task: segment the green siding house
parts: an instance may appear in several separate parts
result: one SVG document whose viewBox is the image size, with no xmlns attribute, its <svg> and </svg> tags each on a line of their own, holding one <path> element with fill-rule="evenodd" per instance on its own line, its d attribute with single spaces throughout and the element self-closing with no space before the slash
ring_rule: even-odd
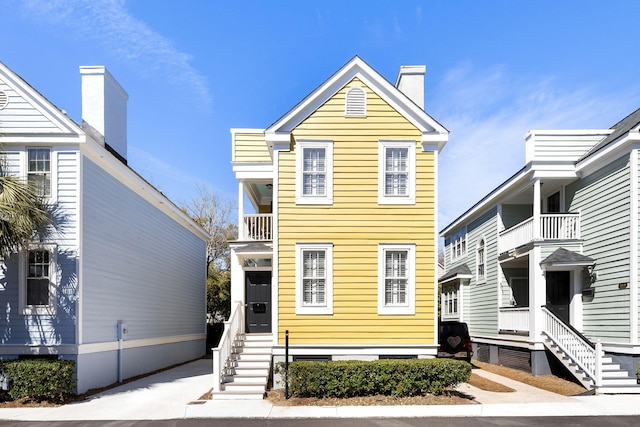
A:
<svg viewBox="0 0 640 427">
<path fill-rule="evenodd" d="M 640 261 L 639 203 L 640 109 L 607 130 L 547 131 L 530 131 L 525 138 L 525 166 L 441 231 L 445 246 L 445 271 L 439 280 L 442 290 L 442 320 L 460 320 L 468 323 L 477 359 L 529 371 L 537 375 L 551 372 L 564 366 L 588 389 L 601 393 L 640 393 L 634 374 L 640 360 L 639 301 Z"/>
</svg>

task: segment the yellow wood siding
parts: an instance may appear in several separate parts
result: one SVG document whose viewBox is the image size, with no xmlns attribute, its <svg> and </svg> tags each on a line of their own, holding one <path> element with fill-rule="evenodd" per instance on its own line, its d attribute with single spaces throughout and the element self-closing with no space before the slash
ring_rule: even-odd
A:
<svg viewBox="0 0 640 427">
<path fill-rule="evenodd" d="M 293 139 L 324 139 L 333 141 L 333 205 L 295 205 L 295 142 L 290 152 L 279 153 L 278 187 L 278 253 L 279 259 L 278 332 L 279 342 L 283 344 L 284 330 L 289 330 L 291 344 L 434 345 L 434 308 L 436 304 L 434 293 L 435 240 L 434 205 L 435 188 L 434 169 L 435 152 L 421 152 L 421 132 L 361 82 L 357 81 L 367 92 L 367 117 L 344 117 L 344 98 L 348 84 L 293 130 Z M 295 315 L 295 244 L 306 242 L 333 242 L 333 297 L 334 309 L 332 315 Z M 378 315 L 378 243 L 416 243 L 416 315 Z M 415 140 L 417 170 L 416 177 L 416 205 L 378 205 L 378 143 L 380 139 Z"/>
<path fill-rule="evenodd" d="M 264 133 L 238 132 L 234 134 L 233 146 L 232 161 L 237 162 L 272 162 L 268 147 L 265 141 Z"/>
</svg>

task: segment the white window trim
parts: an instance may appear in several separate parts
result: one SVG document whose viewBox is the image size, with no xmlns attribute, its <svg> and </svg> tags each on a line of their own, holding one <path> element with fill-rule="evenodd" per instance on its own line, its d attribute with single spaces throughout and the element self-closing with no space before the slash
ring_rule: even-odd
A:
<svg viewBox="0 0 640 427">
<path fill-rule="evenodd" d="M 378 165 L 378 204 L 385 204 L 410 205 L 415 205 L 416 171 L 416 141 L 412 140 L 379 140 Z M 403 196 L 389 196 L 385 195 L 385 154 L 386 148 L 408 148 L 408 194 Z"/>
<path fill-rule="evenodd" d="M 476 243 L 476 268 L 475 266 L 476 274 L 476 283 L 486 283 L 487 269 L 487 241 L 485 237 L 481 236 Z M 483 251 L 484 261 L 483 263 L 484 267 L 483 276 L 481 277 L 479 273 L 479 268 L 480 258 L 479 256 L 480 242 L 483 242 Z"/>
<path fill-rule="evenodd" d="M 460 259 L 467 255 L 467 235 L 466 233 L 460 236 L 452 241 L 451 246 L 451 257 L 452 261 Z M 458 243 L 461 248 L 460 255 L 457 254 L 457 249 Z M 463 245 L 464 242 L 464 247 Z"/>
<path fill-rule="evenodd" d="M 443 320 L 460 320 L 461 303 L 461 299 L 460 284 L 458 281 L 456 284 L 447 284 L 443 286 L 442 293 L 441 307 L 442 317 Z M 456 300 L 455 310 L 449 310 L 448 307 L 449 302 Z M 449 293 L 448 289 L 455 289 Z"/>
<path fill-rule="evenodd" d="M 296 314 L 300 314 L 333 315 L 333 243 L 296 243 Z M 308 250 L 321 251 L 325 251 L 325 261 L 326 279 L 325 284 L 326 292 L 324 305 L 319 305 L 309 306 L 303 304 L 303 252 Z"/>
<path fill-rule="evenodd" d="M 47 146 L 31 146 L 27 147 L 22 147 L 20 155 L 20 166 L 19 175 L 28 181 L 29 165 L 28 149 L 48 149 L 50 152 L 50 174 L 51 182 L 50 195 L 43 198 L 53 204 L 57 199 L 57 163 L 58 159 L 57 155 L 57 151 L 55 147 Z"/>
<path fill-rule="evenodd" d="M 296 140 L 296 204 L 333 204 L 333 141 L 329 140 Z M 305 148 L 325 148 L 326 172 L 326 196 L 307 196 L 303 195 L 303 153 Z"/>
<path fill-rule="evenodd" d="M 57 246 L 53 243 L 35 243 L 27 245 L 29 246 L 20 252 L 19 259 L 19 312 L 23 315 L 39 315 L 56 314 L 56 309 L 57 294 L 56 292 L 58 280 L 57 263 Z M 49 304 L 41 306 L 27 305 L 27 265 L 28 261 L 27 252 L 31 250 L 47 250 L 50 254 L 49 279 Z"/>
<path fill-rule="evenodd" d="M 415 310 L 416 267 L 416 246 L 412 243 L 392 243 L 394 244 L 381 243 L 378 247 L 378 315 L 415 315 Z M 408 273 L 407 302 L 403 305 L 385 305 L 385 254 L 387 250 L 394 251 L 402 250 L 407 251 L 407 269 Z"/>
</svg>

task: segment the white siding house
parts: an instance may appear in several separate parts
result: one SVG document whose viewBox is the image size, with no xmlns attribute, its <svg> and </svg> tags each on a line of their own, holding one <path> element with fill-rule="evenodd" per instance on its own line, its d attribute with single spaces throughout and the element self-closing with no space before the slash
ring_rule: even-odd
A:
<svg viewBox="0 0 640 427">
<path fill-rule="evenodd" d="M 0 262 L 0 358 L 51 357 L 75 360 L 77 372 L 77 392 L 81 392 L 199 357 L 205 353 L 205 294 L 206 272 L 205 247 L 208 235 L 182 211 L 127 165 L 126 112 L 127 94 L 104 67 L 81 67 L 82 89 L 82 124 L 78 125 L 5 65 L 0 62 L 0 141 L 8 172 L 42 183 L 42 190 L 54 208 L 55 225 L 44 241 L 30 244 L 24 251 Z"/>
<path fill-rule="evenodd" d="M 445 244 L 445 273 L 439 280 L 446 298 L 459 297 L 455 313 L 447 312 L 446 317 L 468 322 L 478 360 L 529 370 L 535 374 L 547 373 L 564 365 L 586 387 L 601 393 L 640 393 L 635 377 L 640 355 L 639 313 L 639 201 L 640 109 L 607 130 L 549 131 L 530 131 L 526 137 L 526 162 L 523 168 L 441 231 Z"/>
</svg>

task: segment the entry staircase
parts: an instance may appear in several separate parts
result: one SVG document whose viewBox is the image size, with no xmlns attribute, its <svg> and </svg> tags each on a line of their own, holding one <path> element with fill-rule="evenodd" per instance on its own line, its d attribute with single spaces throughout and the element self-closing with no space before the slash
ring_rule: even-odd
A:
<svg viewBox="0 0 640 427">
<path fill-rule="evenodd" d="M 213 351 L 213 383 L 212 400 L 260 400 L 264 398 L 270 373 L 273 337 L 272 333 L 244 333 L 244 308 L 243 304 L 238 304 L 226 324 L 219 345 Z"/>
<path fill-rule="evenodd" d="M 568 370 L 587 390 L 591 390 L 598 394 L 640 394 L 640 388 L 635 377 L 624 370 L 610 357 L 605 355 L 601 343 L 591 343 L 588 339 L 554 315 L 547 308 L 543 308 L 545 323 L 543 334 L 545 339 L 543 343 Z"/>
</svg>

